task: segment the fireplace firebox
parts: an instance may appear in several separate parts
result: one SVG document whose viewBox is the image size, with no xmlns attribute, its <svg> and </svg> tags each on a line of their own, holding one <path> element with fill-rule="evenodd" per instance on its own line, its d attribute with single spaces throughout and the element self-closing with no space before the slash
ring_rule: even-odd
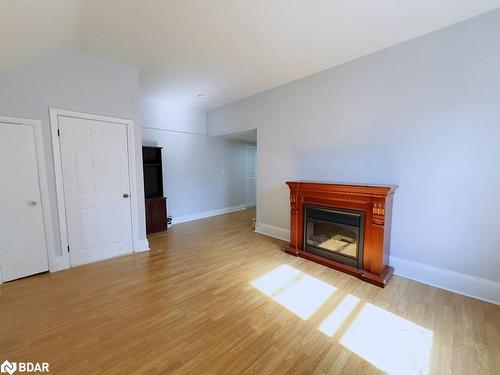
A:
<svg viewBox="0 0 500 375">
<path fill-rule="evenodd" d="M 332 209 L 320 206 L 306 205 L 304 208 L 304 228 L 305 232 L 304 237 L 304 250 L 311 253 L 358 268 L 362 267 L 363 243 L 364 213 L 359 211 L 341 209 L 337 208 Z"/>
<path fill-rule="evenodd" d="M 290 244 L 284 249 L 287 253 L 313 261 L 355 276 L 365 281 L 381 287 L 385 286 L 391 277 L 394 270 L 389 264 L 391 221 L 393 196 L 398 186 L 392 185 L 370 185 L 304 181 L 287 181 L 290 191 Z"/>
</svg>

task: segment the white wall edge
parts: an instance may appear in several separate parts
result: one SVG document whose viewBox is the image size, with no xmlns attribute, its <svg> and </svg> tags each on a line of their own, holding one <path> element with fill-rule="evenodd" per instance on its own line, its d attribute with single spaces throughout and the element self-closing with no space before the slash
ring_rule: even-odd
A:
<svg viewBox="0 0 500 375">
<path fill-rule="evenodd" d="M 256 224 L 255 232 L 272 237 L 289 242 L 290 238 L 290 232 L 289 230 L 274 226 L 268 224 L 260 223 L 260 222 Z"/>
<path fill-rule="evenodd" d="M 134 247 L 134 252 L 142 252 L 149 251 L 150 249 L 149 243 L 147 239 L 145 239 L 137 241 Z"/>
<path fill-rule="evenodd" d="M 413 261 L 392 256 L 390 258 L 390 265 L 394 267 L 396 275 L 436 287 L 452 292 L 481 300 L 495 304 L 500 305 L 500 283 L 494 281 L 458 272 Z"/>
<path fill-rule="evenodd" d="M 442 289 L 455 293 L 495 304 L 500 306 L 500 283 L 498 282 L 454 271 L 417 262 L 393 256 L 390 256 L 390 264 L 395 270 L 394 274 L 409 279 Z M 286 241 L 289 241 L 290 235 L 289 230 L 262 223 L 257 223 L 255 232 Z"/>
<path fill-rule="evenodd" d="M 200 219 L 219 215 L 223 214 L 242 210 L 246 209 L 245 203 L 241 205 L 232 206 L 214 210 L 208 211 L 192 214 L 182 216 L 174 217 L 172 219 L 172 223 L 173 225 L 191 221 Z"/>
</svg>

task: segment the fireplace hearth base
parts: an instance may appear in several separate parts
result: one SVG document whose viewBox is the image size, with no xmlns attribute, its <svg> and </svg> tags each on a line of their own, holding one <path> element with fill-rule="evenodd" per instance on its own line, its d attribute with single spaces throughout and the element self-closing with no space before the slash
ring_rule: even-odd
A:
<svg viewBox="0 0 500 375">
<path fill-rule="evenodd" d="M 381 274 L 375 274 L 362 269 L 359 269 L 355 267 L 328 259 L 302 250 L 293 248 L 288 245 L 284 249 L 287 254 L 300 257 L 345 273 L 358 278 L 371 284 L 384 288 L 392 276 L 394 269 L 392 266 L 385 266 Z"/>
<path fill-rule="evenodd" d="M 369 185 L 347 184 L 300 181 L 289 181 L 290 195 L 291 221 L 290 244 L 284 249 L 287 254 L 301 257 L 357 277 L 364 281 L 383 288 L 388 282 L 394 271 L 393 267 L 389 266 L 391 217 L 392 209 L 392 198 L 397 186 L 391 185 Z M 364 223 L 363 250 L 358 267 L 324 257 L 308 251 L 304 243 L 305 207 L 310 205 L 319 206 L 325 208 L 351 210 L 364 213 Z"/>
</svg>

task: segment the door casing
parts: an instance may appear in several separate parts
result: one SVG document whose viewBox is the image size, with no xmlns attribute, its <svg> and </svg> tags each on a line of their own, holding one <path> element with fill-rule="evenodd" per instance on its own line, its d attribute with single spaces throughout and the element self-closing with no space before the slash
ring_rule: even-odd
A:
<svg viewBox="0 0 500 375">
<path fill-rule="evenodd" d="M 257 160 L 257 154 L 256 156 L 257 147 L 255 146 L 251 146 L 247 145 L 246 148 L 246 156 L 245 173 L 246 177 L 245 194 L 245 205 L 248 207 L 252 207 L 256 205 L 256 190 Z M 250 150 L 252 149 L 255 154 L 254 164 L 255 172 L 253 177 L 255 194 L 255 200 L 251 202 L 249 202 L 248 192 L 248 188 L 249 180 L 250 176 L 248 176 L 248 168 L 249 158 L 248 158 Z"/>
<path fill-rule="evenodd" d="M 70 260 L 68 252 L 68 239 L 66 213 L 62 167 L 62 157 L 60 147 L 60 139 L 58 135 L 59 125 L 59 117 L 68 117 L 121 124 L 125 125 L 127 130 L 129 182 L 131 199 L 131 215 L 132 239 L 133 247 L 132 251 L 136 252 L 145 250 L 145 246 L 139 241 L 138 230 L 138 216 L 136 172 L 134 165 L 135 160 L 134 121 L 130 120 L 99 115 L 85 113 L 53 108 L 49 108 L 52 137 L 52 141 L 56 182 L 56 191 L 58 207 L 58 214 L 60 226 L 61 256 L 59 261 L 60 269 L 70 268 Z"/>
</svg>

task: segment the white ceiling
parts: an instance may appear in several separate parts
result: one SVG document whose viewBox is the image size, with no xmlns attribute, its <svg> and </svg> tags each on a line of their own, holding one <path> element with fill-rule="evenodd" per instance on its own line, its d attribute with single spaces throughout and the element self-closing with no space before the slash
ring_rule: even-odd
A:
<svg viewBox="0 0 500 375">
<path fill-rule="evenodd" d="M 27 0 L 0 0 L 0 73 L 20 65 L 29 63 L 49 57 L 53 53 L 74 47 L 76 36 L 77 18 L 79 14 L 79 2 L 75 0 L 49 0 L 45 1 Z"/>
<path fill-rule="evenodd" d="M 342 63 L 494 9 L 500 7 L 500 0 L 270 0 L 64 0 L 0 0 L 0 69 L 6 69 L 18 64 L 43 57 L 63 48 L 78 48 L 96 56 L 135 66 L 140 70 L 142 95 L 206 109 L 214 108 Z M 200 92 L 208 95 L 203 101 L 197 97 Z"/>
</svg>

